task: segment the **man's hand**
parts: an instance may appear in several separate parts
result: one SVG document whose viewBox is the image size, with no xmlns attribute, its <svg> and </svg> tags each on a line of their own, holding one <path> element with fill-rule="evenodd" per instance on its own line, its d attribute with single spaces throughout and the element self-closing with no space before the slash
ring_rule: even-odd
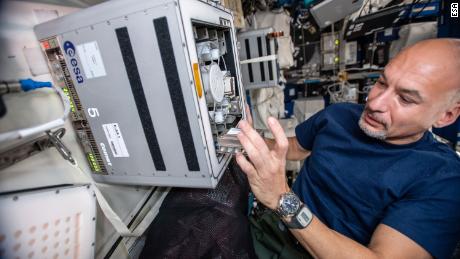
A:
<svg viewBox="0 0 460 259">
<path fill-rule="evenodd" d="M 279 122 L 271 116 L 268 120 L 268 125 L 275 139 L 276 143 L 271 151 L 263 139 L 252 127 L 247 121 L 240 121 L 239 126 L 241 130 L 238 136 L 241 143 L 246 151 L 251 162 L 250 162 L 240 153 L 236 155 L 237 162 L 241 168 L 247 175 L 251 188 L 257 199 L 270 209 L 277 209 L 279 199 L 282 194 L 290 190 L 287 184 L 285 174 L 286 154 L 288 150 L 288 140 Z M 247 107 L 247 117 L 251 119 Z"/>
</svg>

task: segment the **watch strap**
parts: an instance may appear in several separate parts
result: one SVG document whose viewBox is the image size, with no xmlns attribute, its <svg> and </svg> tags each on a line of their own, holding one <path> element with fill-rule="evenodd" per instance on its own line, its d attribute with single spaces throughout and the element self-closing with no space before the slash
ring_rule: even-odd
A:
<svg viewBox="0 0 460 259">
<path fill-rule="evenodd" d="M 283 221 L 288 228 L 293 229 L 303 229 L 307 227 L 311 222 L 313 218 L 313 214 L 311 212 L 308 208 L 308 207 L 303 204 L 302 204 L 300 208 L 295 215 L 290 218 L 290 220 L 283 220 Z"/>
</svg>

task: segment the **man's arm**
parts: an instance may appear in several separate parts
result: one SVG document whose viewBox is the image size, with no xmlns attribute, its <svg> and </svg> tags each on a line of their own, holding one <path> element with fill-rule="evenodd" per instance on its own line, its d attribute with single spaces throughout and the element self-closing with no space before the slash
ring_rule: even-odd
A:
<svg viewBox="0 0 460 259">
<path fill-rule="evenodd" d="M 382 224 L 378 226 L 373 235 L 368 247 L 364 246 L 353 240 L 329 228 L 315 216 L 310 225 L 304 229 L 298 230 L 291 230 L 301 244 L 316 258 L 432 258 L 428 252 L 408 237 L 394 229 Z M 261 137 L 245 120 L 240 123 L 241 133 L 237 136 L 247 152 L 250 162 L 241 154 L 236 154 L 236 159 L 243 171 L 247 174 L 251 189 L 260 202 L 272 210 L 276 209 L 281 195 L 289 191 L 289 187 L 286 182 L 285 175 L 285 166 L 289 143 L 280 124 L 273 118 L 269 118 L 268 124 L 275 138 L 275 145 L 270 149 Z"/>
<path fill-rule="evenodd" d="M 409 258 L 433 258 L 427 251 L 405 235 L 386 225 L 380 224 L 373 234 L 370 244 L 366 247 L 351 239 L 329 228 L 317 218 L 315 216 L 313 220 L 307 228 L 291 231 L 300 243 L 316 258 Z"/>
<path fill-rule="evenodd" d="M 295 161 L 303 160 L 307 158 L 310 155 L 311 151 L 307 150 L 306 150 L 300 146 L 296 137 L 289 137 L 288 140 L 288 150 L 286 155 L 286 159 L 288 160 Z M 265 142 L 269 148 L 271 150 L 275 148 L 276 141 L 273 139 L 264 138 Z"/>
</svg>

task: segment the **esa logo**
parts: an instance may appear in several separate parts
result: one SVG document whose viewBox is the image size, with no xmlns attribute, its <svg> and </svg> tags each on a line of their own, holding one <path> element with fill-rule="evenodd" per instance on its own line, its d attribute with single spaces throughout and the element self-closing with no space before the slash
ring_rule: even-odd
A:
<svg viewBox="0 0 460 259">
<path fill-rule="evenodd" d="M 458 7 L 458 3 L 452 3 L 451 6 L 451 17 L 455 17 L 458 18 L 458 11 L 459 13 Z"/>
<path fill-rule="evenodd" d="M 83 83 L 84 80 L 82 75 L 81 70 L 78 66 L 78 63 L 76 58 L 75 57 L 76 51 L 74 45 L 74 44 L 69 41 L 65 41 L 67 42 L 64 42 L 64 50 L 66 54 L 70 59 L 70 63 L 72 66 L 72 70 L 75 76 L 77 81 L 79 84 Z"/>
</svg>

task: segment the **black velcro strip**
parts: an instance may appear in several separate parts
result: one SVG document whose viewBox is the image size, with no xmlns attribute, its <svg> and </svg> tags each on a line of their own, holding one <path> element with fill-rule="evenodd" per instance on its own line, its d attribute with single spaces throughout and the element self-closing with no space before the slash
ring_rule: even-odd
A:
<svg viewBox="0 0 460 259">
<path fill-rule="evenodd" d="M 262 57 L 263 55 L 262 45 L 262 41 L 261 37 L 257 37 L 258 49 L 259 57 Z M 264 62 L 260 62 L 259 65 L 260 65 L 261 77 L 261 81 L 265 81 L 265 75 L 264 66 Z"/>
<path fill-rule="evenodd" d="M 269 77 L 270 82 L 272 79 L 273 81 L 274 76 L 273 75 L 272 61 L 268 61 Z M 271 54 L 270 44 L 270 40 L 267 36 L 266 38 L 266 47 L 267 55 L 270 56 Z"/>
<path fill-rule="evenodd" d="M 166 17 L 161 17 L 153 20 L 153 22 L 156 34 L 161 57 L 169 91 L 178 128 L 187 164 L 189 171 L 198 171 L 200 170 L 190 126 L 181 85 L 179 78 L 176 61 L 174 53 L 167 20 Z"/>
<path fill-rule="evenodd" d="M 137 109 L 142 125 L 145 136 L 149 147 L 150 153 L 154 163 L 155 169 L 158 171 L 166 171 L 166 169 L 161 151 L 158 142 L 151 118 L 139 73 L 129 36 L 126 26 L 115 30 L 128 77 L 133 95 L 134 97 Z"/>
<path fill-rule="evenodd" d="M 250 50 L 249 39 L 245 39 L 246 58 L 246 59 L 250 59 L 251 57 Z M 249 80 L 251 83 L 254 82 L 253 76 L 252 65 L 251 63 L 248 63 Z"/>
</svg>

